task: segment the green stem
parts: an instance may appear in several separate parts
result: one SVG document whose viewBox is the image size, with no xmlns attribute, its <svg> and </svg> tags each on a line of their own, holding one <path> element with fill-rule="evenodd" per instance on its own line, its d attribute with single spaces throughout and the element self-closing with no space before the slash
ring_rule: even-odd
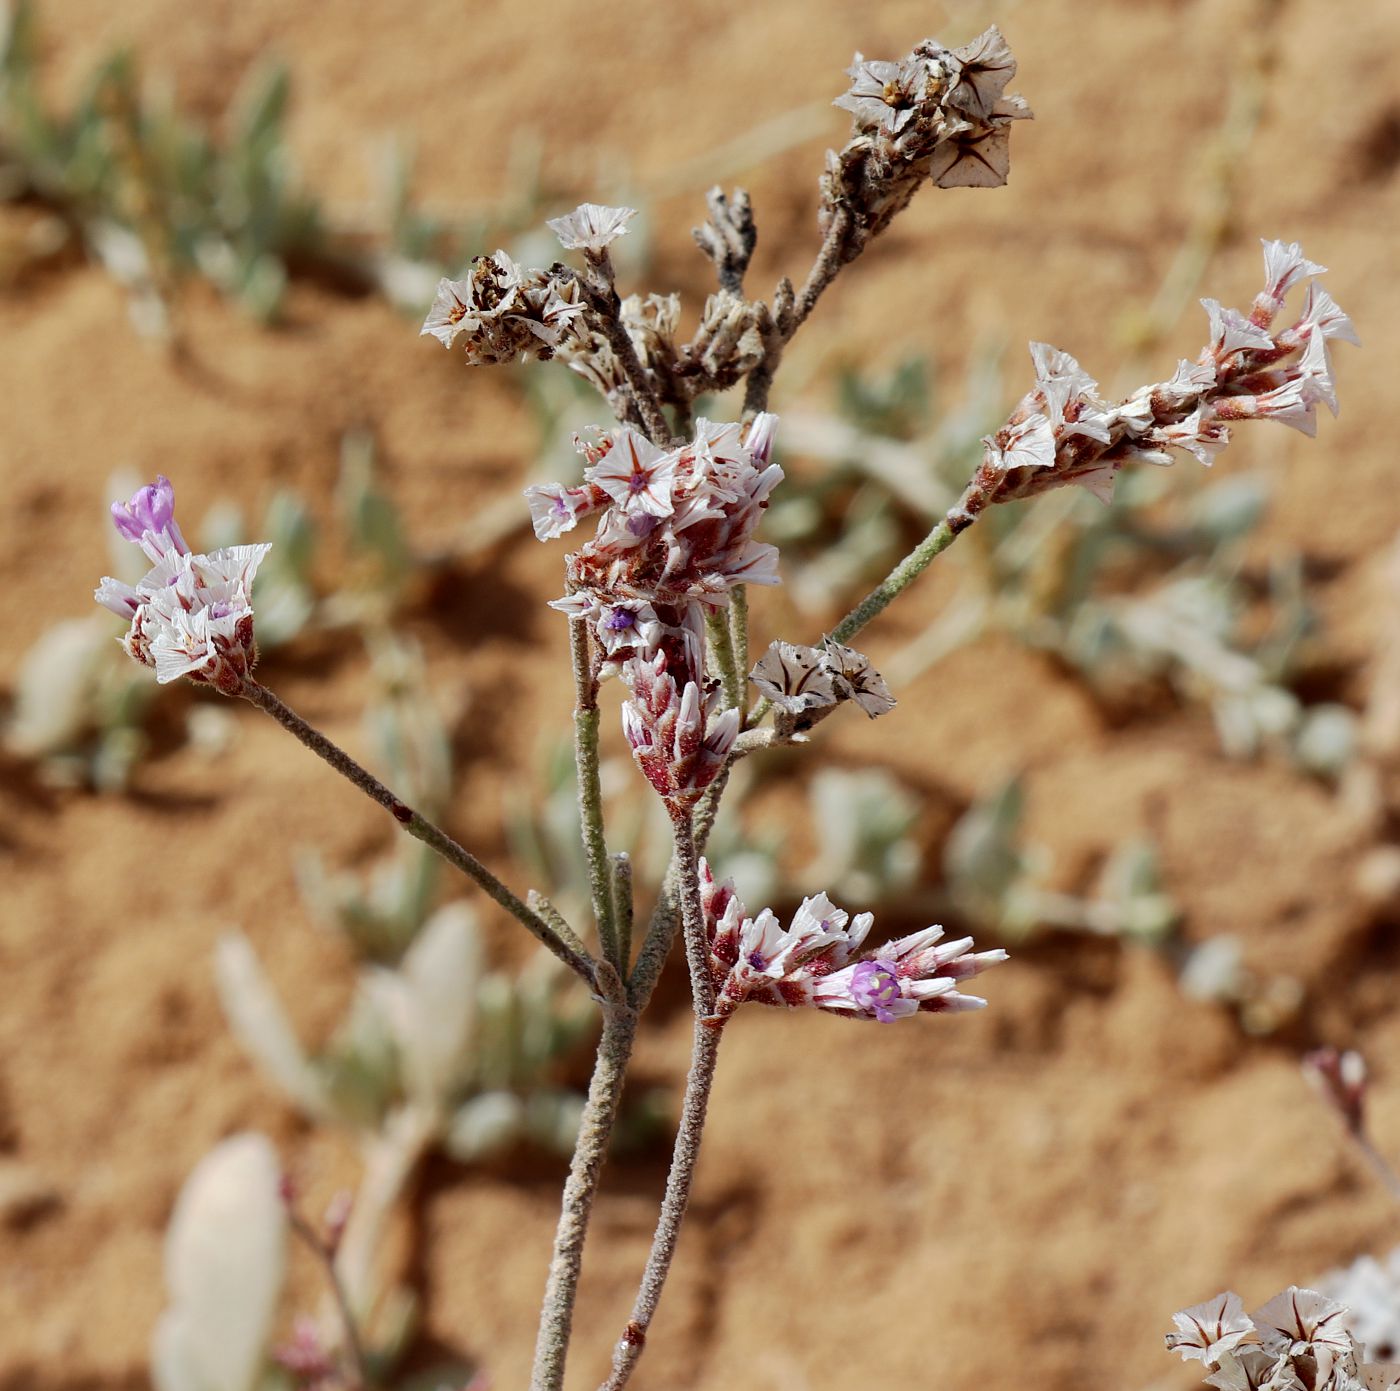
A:
<svg viewBox="0 0 1400 1391">
<path fill-rule="evenodd" d="M 625 969 L 620 960 L 613 900 L 613 889 L 604 829 L 599 764 L 599 733 L 598 682 L 593 666 L 587 624 L 585 619 L 570 619 L 570 643 L 575 681 L 574 737 L 580 816 L 592 905 L 598 932 L 601 953 L 620 973 Z"/>
<path fill-rule="evenodd" d="M 624 977 L 630 963 L 631 955 L 634 909 L 633 871 L 630 855 L 625 852 L 617 852 L 611 856 L 615 919 L 617 927 L 619 954 L 619 971 Z"/>
<path fill-rule="evenodd" d="M 726 615 L 718 609 L 708 609 L 705 620 L 711 655 L 721 677 L 724 701 L 727 708 L 740 708 L 743 695 L 742 681 L 737 668 L 730 627 Z"/>
<path fill-rule="evenodd" d="M 749 616 L 746 586 L 738 585 L 732 592 L 729 612 L 730 618 L 730 633 L 733 655 L 740 682 L 738 705 L 741 710 L 749 666 Z"/>
</svg>

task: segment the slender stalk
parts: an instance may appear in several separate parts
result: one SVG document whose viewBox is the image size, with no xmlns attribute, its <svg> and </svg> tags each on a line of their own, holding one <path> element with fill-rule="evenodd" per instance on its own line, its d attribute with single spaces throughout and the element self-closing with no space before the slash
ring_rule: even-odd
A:
<svg viewBox="0 0 1400 1391">
<path fill-rule="evenodd" d="M 857 256 L 864 245 L 853 245 L 850 238 L 853 224 L 850 212 L 841 208 L 835 213 L 802 288 L 792 300 L 791 285 L 784 281 L 775 300 L 775 323 L 765 338 L 763 357 L 748 376 L 742 418 L 749 420 L 766 409 L 774 377 L 787 344 L 810 315 L 821 296 L 843 267 Z"/>
<path fill-rule="evenodd" d="M 706 615 L 706 627 L 712 659 L 720 674 L 725 705 L 730 708 L 740 708 L 743 695 L 742 682 L 737 667 L 730 626 L 726 614 L 717 610 L 709 610 Z"/>
<path fill-rule="evenodd" d="M 627 1065 L 634 1045 L 637 1013 L 619 1000 L 611 1000 L 605 1008 L 603 1030 L 562 1202 L 541 1315 L 530 1387 L 532 1391 L 558 1391 L 562 1388 L 584 1246 L 601 1170 L 619 1109 Z"/>
<path fill-rule="evenodd" d="M 973 524 L 987 505 L 1000 475 L 985 462 L 976 471 L 956 503 L 918 545 L 898 563 L 886 578 L 846 615 L 832 632 L 831 637 L 838 642 L 847 642 L 880 613 L 901 593 L 965 530 Z"/>
<path fill-rule="evenodd" d="M 639 1012 L 645 1009 L 666 962 L 681 921 L 676 902 L 676 881 L 677 865 L 674 855 L 663 880 L 658 899 L 628 983 L 629 999 Z M 693 826 L 693 836 L 697 854 L 703 853 L 715 820 L 721 798 L 726 787 L 733 762 L 732 756 L 702 797 L 696 809 Z"/>
<path fill-rule="evenodd" d="M 333 1253 L 317 1231 L 298 1212 L 290 1211 L 289 1223 L 294 1234 L 300 1238 L 323 1268 L 342 1325 L 351 1391 L 363 1391 L 369 1384 L 367 1364 L 356 1318 L 352 1310 L 347 1292 L 337 1270 Z"/>
<path fill-rule="evenodd" d="M 718 1055 L 720 1029 L 706 1022 L 713 1012 L 714 993 L 702 905 L 692 816 L 688 811 L 675 814 L 675 880 L 684 925 L 695 1016 L 692 1060 L 658 1225 L 633 1309 L 614 1351 L 611 1372 L 601 1391 L 618 1391 L 626 1385 L 641 1355 L 678 1245 L 679 1235 L 690 1197 Z"/>
<path fill-rule="evenodd" d="M 740 683 L 740 699 L 737 703 L 741 708 L 745 681 L 749 668 L 749 616 L 746 586 L 738 585 L 731 592 L 729 611 L 731 642 L 734 660 Z"/>
<path fill-rule="evenodd" d="M 497 903 L 522 923 L 537 939 L 592 987 L 595 983 L 595 964 L 586 953 L 567 943 L 541 915 L 531 909 L 474 856 L 449 835 L 400 799 L 339 747 L 295 713 L 272 692 L 250 678 L 245 679 L 240 695 L 273 717 L 297 739 L 377 803 L 384 807 L 407 833 L 435 850 L 441 857 L 477 883 Z"/>
<path fill-rule="evenodd" d="M 610 867 L 604 831 L 599 761 L 599 734 L 598 679 L 594 668 L 586 619 L 571 619 L 569 625 L 575 684 L 574 736 L 580 817 L 591 899 L 602 955 L 621 973 L 625 968 L 620 959 Z"/>
<path fill-rule="evenodd" d="M 614 911 L 617 928 L 619 955 L 619 971 L 624 975 L 630 964 L 631 957 L 634 905 L 633 870 L 630 855 L 624 851 L 611 854 Z"/>
<path fill-rule="evenodd" d="M 1360 1152 L 1370 1165 L 1390 1198 L 1396 1203 L 1400 1203 L 1400 1177 L 1390 1162 L 1380 1151 L 1364 1130 L 1349 1130 Z"/>
<path fill-rule="evenodd" d="M 620 303 L 615 286 L 594 276 L 578 279 L 591 310 L 590 321 L 605 337 L 625 377 L 629 394 L 641 420 L 645 433 L 653 443 L 664 448 L 670 442 L 671 434 L 655 383 L 639 359 L 635 347 L 620 318 Z"/>
</svg>

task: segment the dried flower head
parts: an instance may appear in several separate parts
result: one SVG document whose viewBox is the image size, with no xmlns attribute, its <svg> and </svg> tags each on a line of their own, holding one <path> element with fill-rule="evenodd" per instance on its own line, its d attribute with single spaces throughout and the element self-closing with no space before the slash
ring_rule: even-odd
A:
<svg viewBox="0 0 1400 1391">
<path fill-rule="evenodd" d="M 155 483 L 140 489 L 126 505 L 113 505 L 113 520 L 121 535 L 139 546 L 156 564 L 135 586 L 104 576 L 94 596 L 99 604 L 131 622 L 122 644 L 130 656 L 143 665 L 154 667 L 158 681 L 165 684 L 182 676 L 212 684 L 226 694 L 238 693 L 257 660 L 251 590 L 255 573 L 271 546 L 265 544 L 239 546 L 191 555 L 175 520 L 173 487 L 163 475 Z"/>
<path fill-rule="evenodd" d="M 1248 316 L 1206 299 L 1210 340 L 1195 363 L 1181 362 L 1171 379 L 1141 388 L 1121 403 L 1104 402 L 1095 383 L 1072 356 L 1043 343 L 1031 346 L 1037 382 L 1000 430 L 985 440 L 986 456 L 962 500 L 947 518 L 955 531 L 963 529 L 990 503 L 1029 497 L 1061 485 L 1077 484 L 1110 502 L 1118 473 L 1129 463 L 1172 464 L 1174 449 L 1191 453 L 1207 466 L 1230 439 L 1230 423 L 1250 419 L 1276 420 L 1310 435 L 1316 431 L 1316 406 L 1321 402 L 1336 414 L 1337 400 L 1330 357 L 1330 340 L 1358 341 L 1349 319 L 1314 282 L 1309 282 L 1300 317 L 1278 333 L 1272 327 L 1284 291 L 1324 269 L 1303 258 L 1298 246 L 1265 241 L 1266 284 Z"/>
<path fill-rule="evenodd" d="M 871 719 L 888 712 L 896 703 L 886 683 L 862 653 L 826 638 L 819 649 L 775 640 L 750 673 L 750 679 L 783 714 L 810 725 L 812 712 L 829 710 L 847 699 L 855 702 Z"/>
<path fill-rule="evenodd" d="M 1012 122 L 1032 115 L 1022 98 L 1004 92 L 1016 69 L 1015 59 L 995 25 L 968 44 L 950 50 L 931 38 L 897 61 L 871 61 L 858 54 L 848 73 L 853 85 L 834 103 L 853 114 L 853 137 L 839 153 L 829 153 L 819 216 L 824 234 L 840 218 L 849 219 L 849 254 L 854 255 L 869 237 L 882 230 L 925 180 L 942 187 L 994 187 L 1005 183 L 1009 172 L 1009 129 Z"/>
<path fill-rule="evenodd" d="M 474 257 L 469 274 L 461 280 L 442 279 L 421 331 L 436 338 L 450 349 L 459 338 L 464 340 L 468 365 L 489 365 L 516 361 L 527 356 L 545 360 L 551 357 L 584 309 L 576 281 L 562 272 L 558 275 L 538 270 L 523 271 L 502 249 L 492 255 Z"/>
</svg>

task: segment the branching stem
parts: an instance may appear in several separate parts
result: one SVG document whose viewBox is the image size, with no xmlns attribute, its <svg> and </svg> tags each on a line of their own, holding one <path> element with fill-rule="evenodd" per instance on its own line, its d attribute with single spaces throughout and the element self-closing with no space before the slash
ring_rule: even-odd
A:
<svg viewBox="0 0 1400 1391">
<path fill-rule="evenodd" d="M 577 941 L 572 945 L 538 913 L 531 909 L 483 864 L 443 830 L 400 799 L 332 741 L 289 708 L 274 693 L 250 678 L 244 680 L 241 695 L 273 718 L 334 769 L 389 812 L 402 829 L 437 852 L 445 860 L 477 883 L 492 899 L 523 924 L 548 949 L 591 986 L 595 986 L 595 964 Z"/>
</svg>

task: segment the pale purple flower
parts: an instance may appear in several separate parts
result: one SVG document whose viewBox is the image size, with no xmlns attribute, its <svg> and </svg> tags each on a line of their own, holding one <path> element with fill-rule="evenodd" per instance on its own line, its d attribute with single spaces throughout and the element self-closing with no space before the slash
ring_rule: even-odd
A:
<svg viewBox="0 0 1400 1391">
<path fill-rule="evenodd" d="M 1176 1351 L 1186 1360 L 1199 1360 L 1204 1364 L 1213 1366 L 1219 1362 L 1222 1354 L 1233 1351 L 1243 1343 L 1259 1341 L 1253 1323 L 1248 1316 L 1238 1295 L 1232 1292 L 1225 1292 L 1211 1299 L 1178 1312 L 1172 1316 L 1177 1331 L 1166 1335 L 1166 1345 L 1169 1351 Z"/>
<path fill-rule="evenodd" d="M 598 490 L 589 487 L 567 488 L 554 484 L 532 485 L 524 490 L 531 516 L 534 533 L 539 540 L 553 539 L 574 528 L 581 517 L 587 516 L 606 504 L 607 498 L 598 498 Z"/>
<path fill-rule="evenodd" d="M 188 554 L 190 550 L 181 533 L 174 516 L 174 491 L 170 479 L 159 474 L 154 483 L 141 487 L 126 504 L 112 503 L 111 512 L 117 531 L 126 539 L 140 546 L 153 564 L 159 564 L 169 553 Z"/>
<path fill-rule="evenodd" d="M 158 682 L 167 683 L 183 676 L 215 685 L 227 693 L 236 693 L 257 660 L 251 592 L 255 572 L 270 548 L 267 544 L 230 547 L 207 554 L 190 554 L 173 516 L 173 488 L 164 476 L 138 492 L 128 504 L 112 509 L 118 532 L 141 547 L 157 564 L 133 587 L 106 576 L 95 592 L 96 601 L 131 622 L 122 644 L 130 656 L 143 665 L 154 667 Z"/>
<path fill-rule="evenodd" d="M 1007 957 L 1003 950 L 972 954 L 970 937 L 941 945 L 942 929 L 934 926 L 857 957 L 873 925 L 873 916 L 866 912 L 852 918 L 823 893 L 804 899 L 785 930 L 770 909 L 751 917 L 734 893 L 732 884 L 715 885 L 707 866 L 702 866 L 702 891 L 716 992 L 715 1023 L 724 1022 L 745 1000 L 790 1007 L 808 1005 L 840 1014 L 886 1022 L 918 1012 L 948 1012 L 982 1007 L 986 1001 L 959 993 L 957 984 Z"/>
<path fill-rule="evenodd" d="M 555 233 L 564 249 L 580 249 L 596 253 L 602 252 L 608 245 L 629 230 L 626 224 L 638 214 L 636 209 L 625 207 L 613 207 L 585 202 L 568 215 L 548 220 L 546 225 Z"/>
</svg>

